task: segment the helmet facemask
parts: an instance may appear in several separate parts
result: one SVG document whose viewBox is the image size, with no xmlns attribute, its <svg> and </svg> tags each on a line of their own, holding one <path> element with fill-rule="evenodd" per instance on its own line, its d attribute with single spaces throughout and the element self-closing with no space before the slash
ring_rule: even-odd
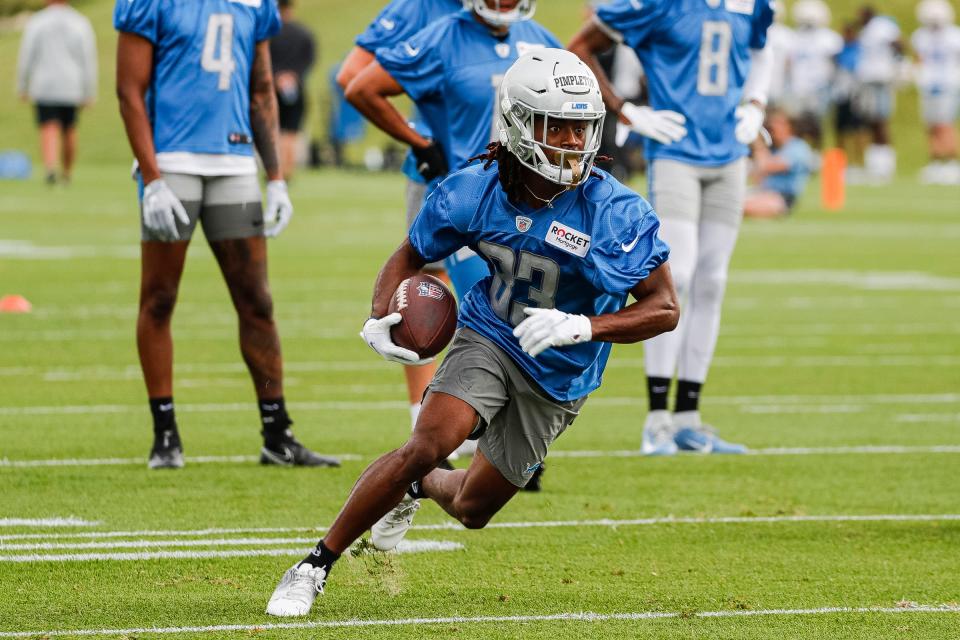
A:
<svg viewBox="0 0 960 640">
<path fill-rule="evenodd" d="M 463 0 L 464 7 L 477 13 L 486 23 L 496 27 L 504 26 L 531 19 L 535 13 L 536 5 L 536 0 L 518 0 L 513 8 L 505 11 L 501 11 L 501 0 L 490 0 L 492 7 L 488 5 L 487 0 Z"/>
<path fill-rule="evenodd" d="M 589 103 L 573 101 L 566 103 L 562 111 L 543 111 L 534 109 L 520 101 L 502 105 L 501 128 L 501 141 L 517 158 L 521 164 L 552 182 L 572 188 L 584 182 L 589 176 L 600 147 L 604 113 L 591 110 Z M 570 149 L 549 144 L 548 135 L 552 120 L 565 122 L 578 121 L 584 126 L 583 149 Z M 537 126 L 542 118 L 542 127 Z"/>
</svg>

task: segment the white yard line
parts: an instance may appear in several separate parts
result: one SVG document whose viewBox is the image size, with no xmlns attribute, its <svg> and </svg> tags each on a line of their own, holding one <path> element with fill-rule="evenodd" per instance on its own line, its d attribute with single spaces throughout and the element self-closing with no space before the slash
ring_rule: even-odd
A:
<svg viewBox="0 0 960 640">
<path fill-rule="evenodd" d="M 398 627 L 425 625 L 555 622 L 595 622 L 656 620 L 694 617 L 702 618 L 782 617 L 824 615 L 931 613 L 957 614 L 960 610 L 956 605 L 921 605 L 909 603 L 901 606 L 887 607 L 829 607 L 798 609 L 732 610 L 696 612 L 662 612 L 658 611 L 617 613 L 571 612 L 541 615 L 487 616 L 468 617 L 464 616 L 425 618 L 346 620 L 325 620 L 290 622 L 267 622 L 259 624 L 234 624 L 174 627 L 149 627 L 118 629 L 86 629 L 0 632 L 0 638 L 64 636 L 90 636 L 105 635 L 132 636 L 146 634 L 188 634 L 239 631 L 255 632 L 267 630 L 381 627 Z"/>
<path fill-rule="evenodd" d="M 141 540 L 74 542 L 8 543 L 0 541 L 0 552 L 19 551 L 42 551 L 65 550 L 77 551 L 83 549 L 125 549 L 179 547 L 216 547 L 297 544 L 307 544 L 312 545 L 316 543 L 316 537 L 304 538 L 283 537 L 279 538 L 222 538 L 200 539 Z M 49 537 L 61 538 L 55 534 Z"/>
<path fill-rule="evenodd" d="M 894 454 L 951 454 L 960 453 L 960 445 L 901 446 L 897 445 L 852 445 L 828 447 L 780 447 L 749 449 L 745 455 L 758 456 L 789 455 Z M 143 458 L 136 458 L 42 459 L 12 460 L 4 458 L 0 460 L 0 468 L 74 467 L 79 466 L 141 466 L 146 464 Z M 644 457 L 640 450 L 556 450 L 549 453 L 550 458 L 622 458 Z M 259 456 L 186 456 L 185 461 L 190 464 L 197 463 L 219 463 L 228 464 L 258 462 Z M 330 454 L 344 461 L 361 461 L 374 457 L 346 453 L 344 454 Z M 696 453 L 680 453 L 684 456 L 701 455 Z"/>
<path fill-rule="evenodd" d="M 821 515 L 682 517 L 669 516 L 625 519 L 561 520 L 551 521 L 493 522 L 487 525 L 488 529 L 501 529 L 602 527 L 609 528 L 643 526 L 679 525 L 754 524 L 837 522 L 949 522 L 960 521 L 960 514 L 826 514 Z M 56 540 L 70 539 L 98 539 L 148 537 L 198 538 L 203 536 L 275 533 L 301 534 L 309 532 L 319 535 L 326 531 L 325 527 L 305 528 L 222 528 L 190 530 L 154 530 L 69 533 L 56 532 Z M 441 523 L 413 525 L 411 529 L 427 531 L 464 531 L 463 525 L 450 521 Z M 51 536 L 48 532 L 0 535 L 0 542 L 31 539 L 49 540 Z"/>
<path fill-rule="evenodd" d="M 90 527 L 102 524 L 98 521 L 89 521 L 71 516 L 67 517 L 46 518 L 36 519 L 12 518 L 0 518 L 0 527 Z M 2 466 L 2 461 L 0 461 L 0 466 Z"/>
<path fill-rule="evenodd" d="M 922 423 L 945 422 L 949 423 L 960 422 L 960 413 L 922 413 L 918 414 L 900 414 L 895 417 L 896 422 L 917 423 Z"/>
<path fill-rule="evenodd" d="M 709 396 L 704 399 L 705 404 L 726 405 L 779 405 L 794 404 L 810 406 L 817 404 L 824 405 L 951 404 L 960 403 L 960 393 L 940 393 L 936 394 L 875 394 L 853 395 L 817 395 Z M 145 411 L 144 404 L 132 404 L 46 405 L 34 405 L 0 407 L 0 416 L 41 415 L 73 415 L 141 413 Z M 408 404 L 401 400 L 354 400 L 350 401 L 312 401 L 287 403 L 291 409 L 307 411 L 393 411 L 407 408 Z M 178 411 L 204 413 L 231 412 L 254 412 L 253 404 L 245 403 L 185 403 L 177 405 Z M 639 393 L 635 396 L 599 396 L 588 401 L 588 406 L 646 406 L 646 399 Z M 362 385 L 351 385 L 358 392 L 366 391 Z"/>
<path fill-rule="evenodd" d="M 242 550 L 155 551 L 145 552 L 42 554 L 28 554 L 0 555 L 0 562 L 18 563 L 110 561 L 139 561 L 159 559 L 195 559 L 274 556 L 303 556 L 310 548 L 301 546 L 290 548 L 269 548 Z M 463 545 L 457 542 L 425 540 L 403 540 L 394 551 L 398 553 L 411 553 L 453 551 L 463 549 Z M 310 539 L 309 544 L 314 545 L 315 541 Z"/>
</svg>

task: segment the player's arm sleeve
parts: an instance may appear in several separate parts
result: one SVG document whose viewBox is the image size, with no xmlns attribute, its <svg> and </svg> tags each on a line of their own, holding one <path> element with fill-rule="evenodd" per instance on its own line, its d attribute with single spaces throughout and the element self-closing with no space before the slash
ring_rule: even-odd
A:
<svg viewBox="0 0 960 640">
<path fill-rule="evenodd" d="M 598 6 L 593 17 L 593 23 L 614 42 L 626 44 L 632 48 L 636 48 L 655 32 L 667 9 L 668 3 L 674 0 L 615 0 L 611 2 Z"/>
<path fill-rule="evenodd" d="M 114 26 L 115 30 L 134 34 L 142 37 L 155 44 L 157 43 L 160 23 L 160 0 L 117 0 L 114 12 Z"/>
<path fill-rule="evenodd" d="M 410 243 L 427 263 L 444 259 L 469 243 L 464 222 L 456 220 L 456 216 L 451 210 L 449 193 L 442 182 L 426 200 L 408 233 Z"/>
<path fill-rule="evenodd" d="M 355 40 L 355 44 L 371 53 L 375 53 L 377 49 L 392 47 L 413 35 L 417 32 L 418 22 L 415 18 L 417 12 L 421 10 L 419 6 L 420 0 L 394 0 L 388 4 Z"/>
<path fill-rule="evenodd" d="M 260 11 L 257 17 L 255 28 L 255 42 L 259 43 L 270 38 L 280 30 L 282 23 L 277 3 L 273 1 L 267 0 L 262 2 Z"/>
<path fill-rule="evenodd" d="M 743 96 L 744 101 L 755 101 L 763 105 L 767 105 L 769 90 L 772 81 L 774 62 L 773 48 L 765 47 L 761 49 L 750 49 L 750 69 L 744 83 Z"/>
<path fill-rule="evenodd" d="M 381 48 L 376 51 L 376 58 L 379 63 L 401 86 L 406 94 L 415 102 L 442 89 L 440 79 L 443 69 L 442 58 L 439 51 L 444 30 L 436 29 L 436 23 L 391 48 Z"/>
<path fill-rule="evenodd" d="M 614 199 L 610 205 L 620 207 L 620 212 L 607 217 L 601 230 L 603 236 L 590 250 L 591 259 L 588 263 L 588 275 L 597 289 L 613 295 L 619 295 L 630 291 L 641 281 L 647 278 L 652 271 L 668 260 L 669 248 L 658 236 L 660 222 L 649 203 L 637 195 Z"/>
</svg>

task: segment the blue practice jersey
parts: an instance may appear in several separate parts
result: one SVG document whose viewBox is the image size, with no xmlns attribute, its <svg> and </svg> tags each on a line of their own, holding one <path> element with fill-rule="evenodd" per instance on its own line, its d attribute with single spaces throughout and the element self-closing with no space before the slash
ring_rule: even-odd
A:
<svg viewBox="0 0 960 640">
<path fill-rule="evenodd" d="M 281 23 L 275 0 L 205 0 L 201 2 L 172 0 L 116 0 L 113 25 L 119 31 L 137 34 L 154 44 L 154 66 L 147 102 L 157 154 L 183 152 L 198 154 L 226 154 L 252 157 L 254 152 L 249 113 L 251 69 L 257 43 L 267 40 L 279 30 Z"/>
<path fill-rule="evenodd" d="M 686 117 L 687 136 L 678 142 L 665 145 L 650 139 L 645 140 L 648 158 L 666 158 L 697 165 L 718 166 L 746 155 L 747 147 L 735 140 L 735 109 L 740 103 L 750 64 L 749 50 L 765 47 L 767 30 L 774 18 L 770 0 L 614 0 L 609 4 L 597 7 L 596 19 L 612 37 L 619 37 L 638 54 L 647 77 L 651 108 L 678 111 Z"/>
<path fill-rule="evenodd" d="M 551 33 L 534 21 L 524 21 L 511 25 L 508 35 L 502 38 L 494 37 L 487 27 L 478 22 L 470 11 L 464 10 L 434 22 L 407 40 L 390 49 L 379 49 L 376 53 L 379 63 L 403 88 L 406 94 L 414 101 L 436 140 L 443 146 L 451 173 L 465 166 L 469 158 L 485 151 L 485 147 L 495 136 L 494 102 L 502 76 L 518 57 L 531 50 L 543 47 L 563 47 Z"/>
<path fill-rule="evenodd" d="M 497 344 L 552 397 L 563 402 L 583 397 L 599 386 L 612 344 L 592 342 L 546 350 L 535 358 L 523 352 L 511 331 L 525 318 L 524 307 L 556 308 L 572 314 L 596 315 L 615 312 L 625 305 L 628 292 L 668 258 L 669 248 L 658 238 L 659 221 L 648 202 L 600 170 L 583 185 L 557 197 L 552 208 L 530 209 L 510 203 L 499 184 L 496 164 L 488 170 L 477 164 L 449 176 L 432 193 L 408 233 L 412 246 L 428 262 L 444 258 L 466 245 L 485 259 L 492 274 L 476 283 L 461 301 L 459 321 Z"/>
<path fill-rule="evenodd" d="M 437 19 L 459 12 L 463 7 L 462 0 L 392 0 L 356 39 L 355 44 L 371 53 L 381 48 L 392 48 L 415 34 Z M 416 162 L 414 156 L 408 152 L 403 167 L 403 173 L 411 179 L 421 183 L 425 181 L 416 170 Z M 423 137 L 432 138 L 432 131 L 415 108 L 411 120 L 411 124 Z"/>
</svg>

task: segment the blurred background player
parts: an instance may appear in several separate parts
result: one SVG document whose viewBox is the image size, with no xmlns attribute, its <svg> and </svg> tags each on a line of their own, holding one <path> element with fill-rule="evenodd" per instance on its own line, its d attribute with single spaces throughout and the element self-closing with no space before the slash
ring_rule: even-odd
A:
<svg viewBox="0 0 960 640">
<path fill-rule="evenodd" d="M 471 157 L 483 151 L 494 135 L 496 94 L 502 75 L 520 55 L 536 48 L 561 46 L 551 33 L 531 19 L 536 5 L 535 0 L 470 0 L 457 13 L 440 18 L 396 46 L 377 50 L 376 59 L 353 79 L 347 89 L 347 99 L 374 124 L 397 140 L 410 146 L 428 195 L 448 172 L 463 168 Z M 487 263 L 467 248 L 445 259 L 446 271 L 460 297 L 489 272 Z M 405 93 L 413 101 L 431 133 L 428 138 L 410 125 L 387 98 Z M 427 378 L 420 379 L 424 387 L 409 390 L 411 402 L 421 399 Z M 412 222 L 417 198 L 409 197 L 408 216 Z M 455 453 L 470 454 L 475 444 L 472 440 Z"/>
<path fill-rule="evenodd" d="M 749 217 L 766 218 L 779 217 L 789 213 L 804 190 L 810 174 L 816 165 L 815 156 L 807 142 L 794 134 L 791 120 L 783 109 L 772 109 L 767 113 L 766 126 L 772 140 L 772 148 L 768 149 L 759 138 L 753 145 L 751 177 L 757 182 L 757 188 L 748 193 L 744 205 L 744 214 Z"/>
<path fill-rule="evenodd" d="M 270 51 L 279 111 L 280 143 L 280 168 L 284 180 L 290 179 L 297 164 L 300 146 L 300 133 L 305 110 L 307 93 L 305 81 L 310 69 L 315 63 L 315 43 L 313 34 L 306 26 L 294 20 L 293 0 L 278 0 L 282 24 L 280 31 L 270 39 Z"/>
<path fill-rule="evenodd" d="M 823 121 L 831 104 L 831 85 L 834 75 L 834 59 L 843 48 L 843 37 L 829 28 L 831 17 L 830 8 L 821 0 L 800 0 L 793 5 L 792 13 L 796 27 L 793 44 L 790 50 L 788 68 L 788 95 L 782 104 L 793 119 L 809 121 L 810 141 L 815 147 L 820 148 Z"/>
<path fill-rule="evenodd" d="M 768 99 L 770 106 L 781 105 L 786 94 L 788 66 L 791 51 L 795 45 L 795 31 L 786 24 L 787 16 L 786 6 L 782 0 L 775 0 L 773 4 L 774 12 L 774 21 L 768 30 L 766 47 L 770 49 L 772 58 L 771 67 L 771 81 Z"/>
<path fill-rule="evenodd" d="M 927 128 L 930 162 L 921 172 L 921 180 L 926 183 L 937 184 L 960 184 L 960 164 L 957 159 L 957 138 L 955 123 L 960 105 L 960 27 L 955 26 L 953 7 L 945 0 L 923 0 L 916 7 L 917 17 L 922 26 L 912 34 L 911 45 L 919 60 L 917 84 L 920 91 L 922 117 Z"/>
<path fill-rule="evenodd" d="M 485 255 L 498 272 L 466 293 L 459 314 L 460 328 L 431 386 L 414 432 L 406 445 L 377 459 L 358 480 L 341 511 L 315 550 L 285 573 L 268 602 L 266 613 L 278 616 L 306 616 L 339 556 L 371 526 L 373 544 L 382 551 L 395 548 L 409 528 L 420 497 L 429 497 L 467 528 L 480 529 L 525 485 L 551 445 L 576 418 L 589 393 L 598 387 L 613 342 L 632 343 L 676 326 L 678 310 L 667 261 L 668 249 L 657 237 L 658 220 L 649 204 L 606 173 L 591 171 L 600 143 L 604 106 L 594 78 L 585 65 L 566 50 L 544 49 L 524 54 L 503 77 L 497 141 L 485 155 L 486 163 L 455 172 L 432 193 L 403 243 L 381 269 L 375 288 L 371 318 L 364 324 L 363 337 L 385 359 L 417 359 L 418 355 L 392 344 L 388 333 L 400 314 L 387 315 L 388 301 L 399 283 L 426 264 L 468 245 Z M 479 432 L 480 446 L 468 469 L 449 471 L 435 467 L 467 437 Z M 554 230 L 559 224 L 567 230 L 561 239 Z"/>
<path fill-rule="evenodd" d="M 597 73 L 608 109 L 647 138 L 649 196 L 662 221 L 661 236 L 671 248 L 672 272 L 683 309 L 679 328 L 645 342 L 645 364 L 650 411 L 644 424 L 642 451 L 649 455 L 671 455 L 680 449 L 717 453 L 744 453 L 745 446 L 726 442 L 700 420 L 699 401 L 717 340 L 728 267 L 742 219 L 747 172 L 747 145 L 756 139 L 763 122 L 772 65 L 770 51 L 764 48 L 774 11 L 768 0 L 732 0 L 709 2 L 702 0 L 617 0 L 598 7 L 594 19 L 575 36 L 569 48 L 591 64 L 596 54 L 622 41 L 635 50 L 647 76 L 650 106 L 636 106 L 617 95 L 602 72 Z M 667 410 L 668 393 L 674 374 L 679 379 L 674 414 Z"/>
<path fill-rule="evenodd" d="M 97 94 L 98 65 L 95 36 L 90 20 L 69 6 L 68 0 L 47 0 L 46 8 L 33 14 L 26 23 L 20 47 L 17 68 L 17 89 L 21 98 L 34 104 L 39 127 L 41 155 L 47 183 L 53 184 L 57 181 L 59 161 L 61 180 L 69 183 L 77 151 L 76 117 L 78 109 L 92 104 Z"/>
<path fill-rule="evenodd" d="M 892 179 L 896 171 L 896 153 L 891 141 L 889 124 L 895 105 L 895 89 L 899 78 L 903 47 L 900 28 L 892 17 L 877 14 L 871 6 L 865 6 L 860 11 L 861 28 L 859 33 L 860 51 L 856 72 L 858 84 L 856 102 L 857 109 L 870 135 L 870 144 L 864 151 L 864 163 L 867 179 L 874 183 L 885 183 Z"/>
<path fill-rule="evenodd" d="M 834 125 L 835 129 L 836 146 L 844 150 L 847 158 L 846 180 L 851 183 L 863 182 L 863 161 L 865 141 L 864 134 L 864 124 L 857 105 L 857 93 L 858 83 L 856 75 L 861 49 L 857 24 L 851 21 L 844 24 L 842 35 L 844 45 L 835 58 L 835 72 L 832 93 L 835 109 Z"/>
<path fill-rule="evenodd" d="M 462 0 L 392 0 L 356 39 L 354 48 L 348 54 L 337 75 L 337 83 L 344 92 L 357 75 L 376 61 L 375 54 L 377 50 L 393 48 L 439 18 L 457 13 L 463 9 Z M 407 155 L 402 171 L 406 177 L 404 203 L 408 228 L 423 205 L 426 191 L 426 180 L 418 171 L 416 158 L 412 150 Z M 404 366 L 404 373 L 407 385 L 412 428 L 416 423 L 425 390 L 436 369 L 435 364 L 429 363 L 421 366 Z M 416 110 L 409 124 L 428 139 L 432 134 L 424 118 Z M 447 280 L 442 263 L 427 264 L 423 271 Z"/>
<path fill-rule="evenodd" d="M 163 0 L 117 0 L 113 20 L 119 35 L 117 57 L 117 90 L 127 135 L 137 161 L 142 220 L 140 309 L 137 324 L 137 342 L 154 424 L 154 443 L 149 456 L 149 468 L 182 468 L 182 447 L 175 418 L 172 387 L 173 346 L 170 324 L 189 242 L 198 220 L 221 269 L 238 316 L 241 351 L 254 382 L 263 429 L 262 464 L 336 466 L 338 461 L 313 454 L 293 437 L 284 403 L 280 342 L 274 321 L 267 275 L 266 235 L 275 236 L 289 223 L 293 209 L 278 167 L 278 120 L 268 40 L 281 26 L 275 3 L 241 3 L 224 0 L 169 5 Z M 262 211 L 254 148 L 259 152 L 268 178 L 266 211 Z"/>
</svg>

